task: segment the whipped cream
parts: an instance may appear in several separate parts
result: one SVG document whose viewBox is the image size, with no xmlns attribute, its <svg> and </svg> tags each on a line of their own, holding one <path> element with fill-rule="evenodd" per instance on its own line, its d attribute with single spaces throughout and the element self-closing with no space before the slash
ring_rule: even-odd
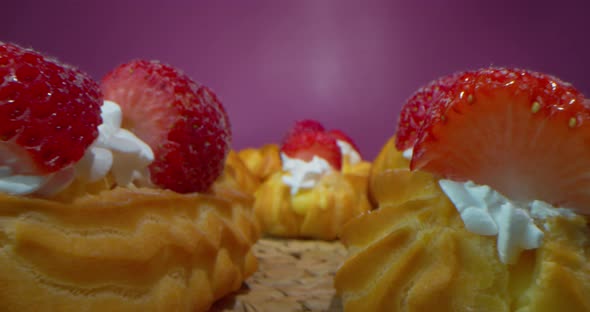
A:
<svg viewBox="0 0 590 312">
<path fill-rule="evenodd" d="M 471 181 L 465 182 L 458 182 L 443 179 L 438 182 L 442 190 L 453 203 L 460 215 L 467 230 L 480 235 L 490 236 L 497 235 L 497 249 L 500 260 L 504 263 L 513 263 L 517 261 L 520 254 L 523 250 L 534 249 L 541 246 L 544 235 L 543 230 L 550 230 L 546 219 L 559 216 L 569 218 L 577 216 L 572 210 L 565 208 L 557 208 L 541 200 L 535 200 L 528 202 L 514 201 L 507 198 L 487 185 L 478 185 Z M 411 160 L 414 149 L 410 148 L 401 152 L 404 158 Z M 538 228 L 538 224 L 542 225 L 543 229 Z"/>
<path fill-rule="evenodd" d="M 71 183 L 74 178 L 74 169 L 71 167 L 46 175 L 35 175 L 29 172 L 34 166 L 31 159 L 26 153 L 24 149 L 11 142 L 0 142 L 0 192 L 16 195 L 25 195 L 35 193 L 41 195 L 48 195 L 56 193 L 64 189 Z"/>
<path fill-rule="evenodd" d="M 488 236 L 497 235 L 497 249 L 500 260 L 504 263 L 510 264 L 516 262 L 522 250 L 534 249 L 541 246 L 544 233 L 536 224 L 535 219 L 543 224 L 544 229 L 548 229 L 547 218 L 557 216 L 572 217 L 576 215 L 572 210 L 564 208 L 556 208 L 545 202 L 538 200 L 534 200 L 530 202 L 520 202 L 511 200 L 486 185 L 477 185 L 471 181 L 465 182 L 458 182 L 443 179 L 438 182 L 442 190 L 453 203 L 458 211 L 467 229 L 474 233 Z"/>
<path fill-rule="evenodd" d="M 121 129 L 122 117 L 122 112 L 120 108 L 116 103 L 109 101 L 105 101 L 101 108 L 101 115 L 103 122 L 98 128 L 99 132 L 99 136 L 87 150 L 84 156 L 76 165 L 76 177 L 84 181 L 93 182 L 103 178 L 110 170 L 118 186 L 127 186 L 135 182 L 141 184 L 149 184 L 149 174 L 148 167 L 154 159 L 154 154 L 149 146 L 132 133 L 125 129 Z"/>
<path fill-rule="evenodd" d="M 359 163 L 362 159 L 360 155 L 354 148 L 352 145 L 345 141 L 340 140 L 336 140 L 338 141 L 336 142 L 340 149 L 343 156 L 347 155 L 349 160 L 349 163 L 352 165 Z"/>
<path fill-rule="evenodd" d="M 314 187 L 320 180 L 323 175 L 333 170 L 330 164 L 324 159 L 315 155 L 310 162 L 299 159 L 289 157 L 283 153 L 281 153 L 282 165 L 283 170 L 288 172 L 289 174 L 281 176 L 283 183 L 289 186 L 291 190 L 291 194 L 294 195 L 298 193 L 302 189 L 309 189 Z"/>
<path fill-rule="evenodd" d="M 68 186 L 77 178 L 84 182 L 93 182 L 103 178 L 110 170 L 118 185 L 126 186 L 133 182 L 149 184 L 149 173 L 147 167 L 155 159 L 150 147 L 130 132 L 120 128 L 122 120 L 122 113 L 120 108 L 115 102 L 105 101 L 101 108 L 102 124 L 98 126 L 99 136 L 90 146 L 81 160 L 74 165 L 47 175 L 35 175 L 31 170 L 34 166 L 32 161 L 24 149 L 11 142 L 0 142 L 0 192 L 18 195 L 34 194 L 44 196 L 49 196 L 57 193 Z"/>
</svg>

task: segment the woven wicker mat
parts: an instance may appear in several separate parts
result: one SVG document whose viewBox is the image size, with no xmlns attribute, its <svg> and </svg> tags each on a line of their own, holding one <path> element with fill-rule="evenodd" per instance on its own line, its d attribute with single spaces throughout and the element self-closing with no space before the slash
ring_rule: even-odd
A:
<svg viewBox="0 0 590 312">
<path fill-rule="evenodd" d="M 253 312 L 276 312 L 317 311 L 338 312 L 342 311 L 339 299 L 335 295 L 333 284 L 333 277 L 338 267 L 345 259 L 346 251 L 342 244 L 338 242 L 270 239 L 266 238 L 260 240 L 254 247 L 255 253 L 259 260 L 259 270 L 245 282 L 241 290 L 234 294 L 225 298 L 214 305 L 210 312 L 226 312 L 230 311 Z"/>
</svg>

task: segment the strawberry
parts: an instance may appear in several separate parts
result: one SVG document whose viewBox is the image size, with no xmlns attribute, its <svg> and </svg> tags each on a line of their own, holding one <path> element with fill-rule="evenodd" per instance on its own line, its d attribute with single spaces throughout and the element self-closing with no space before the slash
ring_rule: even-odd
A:
<svg viewBox="0 0 590 312">
<path fill-rule="evenodd" d="M 325 131 L 325 129 L 323 125 L 318 121 L 310 119 L 303 119 L 305 120 L 300 120 L 295 122 L 293 126 L 289 129 L 283 140 L 287 140 L 290 136 L 297 134 L 301 132 L 321 132 Z"/>
<path fill-rule="evenodd" d="M 0 141 L 22 150 L 31 160 L 32 168 L 23 168 L 14 173 L 27 174 L 46 174 L 58 171 L 71 165 L 81 159 L 88 147 L 98 136 L 98 125 L 102 122 L 100 112 L 102 97 L 99 86 L 88 75 L 69 65 L 64 64 L 52 58 L 31 50 L 12 44 L 0 42 Z"/>
<path fill-rule="evenodd" d="M 590 129 L 590 109 L 582 94 L 569 84 L 544 74 L 518 69 L 499 69 L 491 68 L 463 74 L 444 97 L 432 105 L 429 116 L 425 119 L 415 145 L 410 167 L 431 172 L 441 177 L 458 181 L 472 180 L 476 183 L 488 185 L 514 200 L 543 200 L 553 205 L 574 209 L 580 212 L 590 212 Z"/>
<path fill-rule="evenodd" d="M 323 158 L 336 170 L 340 170 L 342 165 L 342 155 L 339 147 L 336 141 L 332 136 L 325 132 L 320 132 L 302 131 L 291 135 L 284 141 L 281 147 L 281 152 L 292 158 L 297 158 L 306 161 L 311 161 L 315 155 L 316 156 Z"/>
<path fill-rule="evenodd" d="M 400 113 L 396 131 L 396 148 L 402 151 L 412 147 L 415 144 L 419 130 L 426 117 L 432 104 L 442 98 L 445 98 L 445 94 L 449 91 L 461 74 L 455 73 L 438 79 L 431 82 L 417 91 L 407 100 Z"/>
<path fill-rule="evenodd" d="M 360 151 L 358 147 L 352 139 L 346 134 L 342 131 L 337 129 L 333 129 L 329 131 L 328 130 L 328 134 L 338 141 L 342 141 L 348 143 L 356 152 L 360 154 Z"/>
<path fill-rule="evenodd" d="M 198 192 L 205 192 L 222 172 L 226 156 L 230 149 L 231 133 L 229 119 L 220 101 L 210 89 L 195 82 L 188 76 L 174 67 L 155 61 L 137 60 L 121 65 L 106 75 L 102 81 L 102 87 L 106 99 L 118 103 L 121 107 L 124 118 L 122 126 L 134 133 L 151 147 L 156 158 L 149 168 L 151 180 L 155 185 L 181 193 Z"/>
</svg>

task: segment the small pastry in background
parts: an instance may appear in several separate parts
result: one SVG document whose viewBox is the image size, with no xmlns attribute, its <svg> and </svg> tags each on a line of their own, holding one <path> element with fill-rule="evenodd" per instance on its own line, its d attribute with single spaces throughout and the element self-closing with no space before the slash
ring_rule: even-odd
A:
<svg viewBox="0 0 590 312">
<path fill-rule="evenodd" d="M 253 196 L 254 193 L 260 185 L 260 181 L 243 162 L 241 157 L 234 150 L 230 150 L 226 159 L 224 169 L 220 177 L 215 182 L 215 184 L 225 184 L 230 185 L 234 188 L 242 190 L 245 193 Z"/>
<path fill-rule="evenodd" d="M 548 75 L 525 70 L 488 68 L 443 77 L 417 91 L 402 108 L 396 134 L 385 145 L 374 163 L 370 178 L 370 194 L 380 207 L 357 218 L 347 224 L 341 238 L 349 250 L 349 256 L 335 276 L 335 286 L 347 311 L 590 311 L 590 235 L 588 228 L 590 173 L 590 105 L 583 95 L 570 85 Z"/>
<path fill-rule="evenodd" d="M 337 239 L 344 224 L 354 217 L 371 209 L 367 196 L 368 169 L 362 167 L 363 162 L 352 163 L 347 159 L 347 172 L 342 171 L 343 165 L 343 157 L 341 148 L 338 143 L 339 139 L 326 130 L 317 121 L 305 120 L 296 123 L 286 136 L 280 150 L 282 170 L 271 175 L 256 191 L 254 208 L 263 232 L 273 236 L 299 238 L 311 238 L 328 240 Z"/>
<path fill-rule="evenodd" d="M 276 144 L 267 144 L 259 148 L 249 148 L 241 150 L 237 153 L 245 165 L 256 178 L 261 182 L 265 180 L 273 174 L 281 170 L 281 163 L 279 150 L 279 146 Z"/>
</svg>

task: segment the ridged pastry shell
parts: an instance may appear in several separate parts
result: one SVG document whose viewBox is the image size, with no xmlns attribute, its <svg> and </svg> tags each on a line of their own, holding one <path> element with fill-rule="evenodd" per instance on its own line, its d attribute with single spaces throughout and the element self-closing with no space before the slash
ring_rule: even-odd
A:
<svg viewBox="0 0 590 312">
<path fill-rule="evenodd" d="M 326 240 L 337 239 L 345 223 L 356 216 L 372 209 L 367 198 L 367 176 L 343 173 L 334 171 L 324 175 L 316 186 L 310 189 L 300 191 L 295 195 L 291 195 L 289 186 L 285 185 L 282 180 L 283 172 L 277 172 L 264 182 L 255 193 L 255 199 L 254 210 L 259 221 L 263 232 L 272 236 L 298 238 L 312 238 Z"/>
<path fill-rule="evenodd" d="M 436 179 L 428 173 L 408 171 L 405 160 L 393 145 L 387 145 L 376 160 L 371 178 L 372 195 L 379 202 L 379 208 L 357 218 L 348 224 L 341 237 L 349 251 L 349 257 L 336 274 L 335 286 L 342 299 L 345 311 L 494 311 L 542 312 L 557 311 L 590 311 L 590 235 L 586 220 L 580 216 L 573 219 L 557 218 L 549 219 L 543 243 L 540 248 L 523 252 L 515 265 L 507 265 L 498 260 L 495 237 L 477 235 L 466 230 L 455 208 L 438 186 Z"/>
<path fill-rule="evenodd" d="M 222 185 L 217 185 L 214 190 L 215 195 L 195 194 L 180 194 L 166 190 L 117 188 L 94 195 L 85 195 L 68 203 L 0 194 L 0 311 L 206 311 L 215 300 L 239 288 L 243 280 L 256 270 L 257 262 L 250 250 L 260 233 L 251 210 L 251 198 Z"/>
<path fill-rule="evenodd" d="M 245 164 L 235 151 L 231 150 L 226 158 L 224 170 L 220 177 L 216 180 L 215 184 L 223 184 L 239 189 L 248 194 L 254 194 L 254 193 L 260 184 L 259 178 L 255 176 Z"/>
<path fill-rule="evenodd" d="M 249 148 L 238 151 L 238 154 L 248 169 L 261 181 L 265 180 L 275 173 L 281 171 L 281 163 L 279 147 L 277 144 L 267 144 L 259 148 Z"/>
</svg>

